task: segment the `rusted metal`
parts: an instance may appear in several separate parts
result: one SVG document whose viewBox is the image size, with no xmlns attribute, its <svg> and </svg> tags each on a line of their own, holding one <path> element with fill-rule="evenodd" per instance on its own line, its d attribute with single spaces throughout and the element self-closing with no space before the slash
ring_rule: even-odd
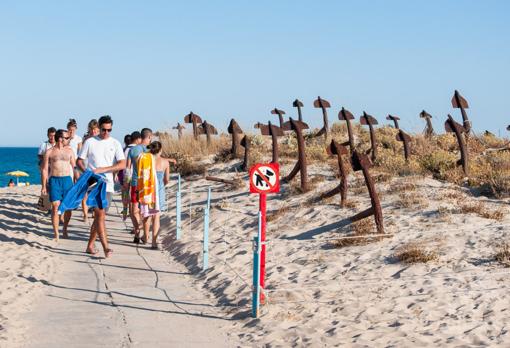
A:
<svg viewBox="0 0 510 348">
<path fill-rule="evenodd" d="M 471 123 L 469 120 L 466 112 L 465 109 L 469 108 L 468 102 L 467 102 L 465 98 L 463 98 L 457 90 L 454 91 L 454 95 L 452 98 L 452 104 L 453 108 L 460 108 L 463 120 L 463 127 L 465 131 L 466 136 L 469 136 L 469 134 L 471 130 Z"/>
<path fill-rule="evenodd" d="M 298 120 L 301 122 L 303 122 L 302 115 L 302 111 L 301 109 L 304 105 L 300 100 L 296 99 L 295 100 L 293 103 L 293 107 L 296 107 L 298 110 Z"/>
<path fill-rule="evenodd" d="M 251 140 L 249 136 L 247 135 L 246 134 L 240 142 L 240 145 L 245 148 L 244 155 L 244 159 L 241 168 L 244 172 L 249 170 L 249 160 L 251 144 Z"/>
<path fill-rule="evenodd" d="M 394 126 L 396 129 L 400 129 L 399 127 L 398 120 L 400 120 L 400 118 L 396 116 L 394 116 L 390 114 L 385 118 L 388 120 L 390 120 L 394 122 Z"/>
<path fill-rule="evenodd" d="M 329 134 L 329 126 L 328 121 L 327 108 L 330 108 L 331 106 L 329 102 L 319 96 L 314 102 L 313 104 L 315 108 L 319 108 L 322 110 L 323 118 L 323 126 L 315 136 L 319 136 L 324 135 L 325 139 L 327 139 Z"/>
<path fill-rule="evenodd" d="M 233 157 L 237 157 L 238 155 L 239 136 L 243 133 L 242 129 L 240 127 L 235 120 L 236 119 L 231 119 L 230 123 L 228 127 L 228 133 L 231 134 L 232 138 L 232 142 L 231 153 Z"/>
<path fill-rule="evenodd" d="M 300 172 L 301 184 L 301 190 L 304 192 L 308 191 L 307 164 L 306 160 L 305 143 L 303 133 L 302 131 L 309 128 L 307 124 L 290 118 L 288 119 L 290 120 L 284 123 L 282 129 L 285 130 L 293 130 L 296 134 L 298 146 L 298 161 L 293 169 L 283 180 L 287 182 L 291 180 Z"/>
<path fill-rule="evenodd" d="M 175 129 L 176 129 L 178 133 L 178 139 L 181 139 L 182 137 L 182 132 L 183 134 L 182 130 L 185 129 L 185 126 L 181 125 L 180 123 L 176 123 L 178 124 L 172 128 Z"/>
<path fill-rule="evenodd" d="M 399 128 L 398 120 L 400 120 L 400 118 L 396 116 L 392 115 L 388 115 L 386 118 L 387 120 L 391 120 L 394 122 L 394 126 L 398 131 L 397 135 L 396 136 L 396 140 L 399 141 L 403 142 L 404 154 L 405 160 L 407 161 L 409 160 L 410 152 L 410 146 L 411 138 L 409 135 Z"/>
<path fill-rule="evenodd" d="M 350 218 L 351 222 L 355 222 L 373 215 L 374 217 L 378 233 L 384 234 L 383 216 L 379 198 L 375 186 L 374 181 L 370 174 L 369 170 L 371 166 L 370 160 L 367 155 L 360 154 L 356 151 L 354 151 L 351 159 L 353 170 L 357 171 L 361 170 L 363 174 L 368 191 L 371 201 L 371 207 L 357 214 Z"/>
<path fill-rule="evenodd" d="M 341 207 L 344 207 L 347 196 L 347 171 L 343 162 L 342 156 L 348 154 L 348 149 L 344 146 L 338 143 L 333 139 L 327 149 L 328 155 L 337 155 L 338 164 L 339 170 L 339 174 L 341 182 L 338 186 L 331 190 L 320 195 L 320 199 L 330 198 L 340 192 L 341 198 Z"/>
<path fill-rule="evenodd" d="M 204 120 L 200 126 L 198 127 L 197 132 L 200 134 L 206 134 L 207 144 L 209 147 L 211 144 L 211 135 L 217 135 L 218 133 L 215 127 L 211 124 Z"/>
<path fill-rule="evenodd" d="M 423 132 L 424 136 L 428 138 L 432 137 L 435 133 L 433 128 L 431 120 L 432 116 L 424 110 L 422 110 L 419 117 L 425 119 L 426 123 L 426 126 Z"/>
<path fill-rule="evenodd" d="M 209 181 L 219 182 L 231 185 L 239 185 L 239 181 L 237 180 L 232 180 L 220 178 L 212 176 L 205 176 L 205 179 Z"/>
<path fill-rule="evenodd" d="M 404 156 L 405 160 L 408 161 L 409 161 L 410 153 L 410 149 L 411 137 L 406 133 L 402 130 L 400 128 L 399 131 L 397 135 L 396 136 L 396 140 L 399 141 L 403 142 Z"/>
<path fill-rule="evenodd" d="M 454 120 L 451 115 L 448 115 L 448 118 L 445 123 L 445 130 L 448 132 L 453 132 L 456 136 L 460 151 L 461 157 L 457 164 L 462 166 L 464 173 L 467 177 L 469 175 L 468 166 L 468 153 L 466 143 L 464 138 L 462 134 L 467 132 L 465 128 Z"/>
<path fill-rule="evenodd" d="M 377 146 L 373 126 L 378 124 L 378 122 L 374 117 L 370 115 L 365 112 L 363 112 L 363 114 L 360 118 L 360 124 L 363 125 L 368 125 L 370 134 L 371 146 L 371 151 L 370 149 L 372 163 L 374 163 L 377 157 Z"/>
<path fill-rule="evenodd" d="M 284 119 L 283 116 L 285 113 L 285 111 L 275 108 L 272 111 L 271 109 L 271 114 L 273 114 L 278 115 L 279 119 L 279 124 L 281 128 L 283 123 L 284 123 Z"/>
<path fill-rule="evenodd" d="M 355 119 L 354 118 L 353 114 L 349 111 L 343 107 L 342 108 L 338 115 L 338 119 L 346 121 L 348 136 L 348 142 L 343 143 L 344 146 L 349 145 L 351 155 L 354 150 L 355 148 L 354 142 L 354 138 L 352 130 L 351 120 Z"/>
<path fill-rule="evenodd" d="M 283 131 L 280 127 L 274 125 L 269 121 L 267 125 L 260 123 L 255 124 L 255 128 L 259 129 L 262 135 L 271 136 L 272 140 L 272 163 L 278 163 L 279 158 L 278 145 L 278 137 L 285 135 Z"/>
<path fill-rule="evenodd" d="M 200 116 L 196 114 L 195 114 L 191 111 L 189 114 L 184 117 L 184 122 L 187 123 L 191 123 L 193 126 L 193 135 L 196 141 L 197 140 L 198 140 L 199 133 L 198 128 L 198 124 L 203 122 Z"/>
</svg>

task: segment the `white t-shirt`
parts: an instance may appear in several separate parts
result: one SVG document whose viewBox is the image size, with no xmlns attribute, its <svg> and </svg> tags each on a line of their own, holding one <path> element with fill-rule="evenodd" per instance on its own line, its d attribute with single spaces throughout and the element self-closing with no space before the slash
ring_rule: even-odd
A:
<svg viewBox="0 0 510 348">
<path fill-rule="evenodd" d="M 111 166 L 118 162 L 125 159 L 122 147 L 119 141 L 111 137 L 107 139 L 102 139 L 97 136 L 88 139 L 83 145 L 79 158 L 86 160 L 88 169 L 93 169 Z M 113 173 L 104 173 L 107 180 L 107 192 L 114 192 L 114 186 Z"/>
<path fill-rule="evenodd" d="M 54 144 L 52 144 L 47 141 L 44 141 L 40 146 L 38 151 L 38 155 L 43 156 L 44 156 L 46 152 L 54 146 Z"/>
<path fill-rule="evenodd" d="M 78 156 L 78 146 L 81 142 L 82 144 L 82 138 L 79 136 L 75 134 L 73 138 L 71 140 L 70 138 L 69 146 L 71 147 L 76 159 Z"/>
</svg>

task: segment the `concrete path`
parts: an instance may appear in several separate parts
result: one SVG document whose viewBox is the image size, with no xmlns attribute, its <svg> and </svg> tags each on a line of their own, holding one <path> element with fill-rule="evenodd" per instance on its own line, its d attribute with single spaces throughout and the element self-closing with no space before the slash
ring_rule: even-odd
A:
<svg viewBox="0 0 510 348">
<path fill-rule="evenodd" d="M 101 257 L 88 257 L 84 252 L 89 227 L 73 218 L 70 229 L 71 240 L 61 240 L 56 251 L 60 253 L 61 264 L 53 280 L 31 279 L 47 285 L 46 293 L 39 299 L 32 312 L 26 314 L 23 319 L 28 325 L 26 347 L 226 347 L 235 346 L 226 335 L 230 327 L 230 319 L 217 308 L 203 295 L 192 287 L 192 276 L 180 265 L 173 262 L 161 251 L 154 251 L 143 245 L 137 247 L 132 243 L 132 238 L 113 205 L 107 220 L 107 225 L 113 256 L 106 260 Z"/>
</svg>

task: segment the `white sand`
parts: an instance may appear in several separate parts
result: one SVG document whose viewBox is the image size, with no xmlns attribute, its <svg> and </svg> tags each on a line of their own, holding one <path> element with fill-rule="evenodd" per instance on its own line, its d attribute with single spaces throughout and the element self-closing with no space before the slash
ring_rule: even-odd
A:
<svg viewBox="0 0 510 348">
<path fill-rule="evenodd" d="M 239 320 L 235 322 L 238 337 L 245 345 L 298 346 L 435 346 L 510 345 L 510 304 L 507 297 L 510 270 L 494 261 L 495 248 L 507 237 L 509 219 L 506 215 L 502 222 L 484 218 L 474 214 L 455 213 L 462 202 L 481 201 L 490 209 L 508 209 L 508 200 L 489 200 L 483 197 L 475 197 L 453 185 L 430 179 L 414 178 L 398 179 L 394 182 L 375 184 L 381 193 L 386 232 L 395 236 L 369 245 L 332 248 L 328 240 L 349 233 L 348 218 L 370 205 L 366 189 L 355 189 L 364 185 L 359 173 L 350 177 L 349 200 L 355 204 L 355 208 L 339 208 L 339 195 L 329 203 L 305 204 L 307 199 L 338 184 L 331 170 L 313 165 L 309 169 L 311 176 L 323 176 L 325 180 L 318 183 L 313 191 L 303 195 L 288 196 L 289 185 L 284 185 L 282 194 L 269 196 L 268 209 L 274 211 L 286 205 L 288 211 L 275 221 L 268 223 L 267 288 L 270 302 L 262 308 L 262 317 L 256 320 L 250 318 L 252 251 L 251 241 L 257 230 L 257 196 L 248 194 L 248 187 L 230 192 L 227 185 L 201 180 L 183 183 L 185 212 L 183 239 L 174 241 L 174 219 L 168 219 L 166 244 L 174 257 L 196 273 L 201 266 L 202 212 L 207 185 L 213 188 L 210 241 L 210 270 L 196 281 L 196 285 L 209 292 Z M 439 254 L 439 259 L 426 264 L 404 265 L 391 257 L 398 247 L 415 240 Z M 400 181 L 411 182 L 417 186 L 416 195 L 424 197 L 424 202 L 404 209 L 399 206 L 399 192 L 390 186 Z M 214 165 L 208 174 L 230 179 L 235 175 L 233 163 Z M 191 229 L 188 216 L 188 195 L 190 183 L 193 191 Z M 291 168 L 287 164 L 282 173 L 287 173 Z"/>
<path fill-rule="evenodd" d="M 369 199 L 358 174 L 350 177 L 349 198 L 351 208 L 339 208 L 339 196 L 328 202 L 309 204 L 306 199 L 335 186 L 338 182 L 330 168 L 309 167 L 311 176 L 322 176 L 324 180 L 316 183 L 313 191 L 303 195 L 289 195 L 289 185 L 284 185 L 282 194 L 269 196 L 268 207 L 269 211 L 287 207 L 287 211 L 274 221 L 268 222 L 267 291 L 269 302 L 261 308 L 262 316 L 255 320 L 250 317 L 252 253 L 252 240 L 257 228 L 258 196 L 247 194 L 248 189 L 229 190 L 227 186 L 200 179 L 192 182 L 192 220 L 188 218 L 189 180 L 183 183 L 184 229 L 181 241 L 175 241 L 175 218 L 173 211 L 163 219 L 163 235 L 170 263 L 176 261 L 192 271 L 194 288 L 224 310 L 222 314 L 234 321 L 228 328 L 232 343 L 240 339 L 242 346 L 400 346 L 510 346 L 510 305 L 507 297 L 510 270 L 494 261 L 495 247 L 506 239 L 509 217 L 499 221 L 459 212 L 461 203 L 481 201 L 490 209 L 508 209 L 508 200 L 492 200 L 474 195 L 453 185 L 426 178 L 395 179 L 415 183 L 417 195 L 425 198 L 423 203 L 416 202 L 407 208 L 400 207 L 401 198 L 394 182 L 376 184 L 381 195 L 386 231 L 393 237 L 362 246 L 331 248 L 331 239 L 349 233 L 348 218 L 369 206 Z M 41 309 L 40 299 L 45 293 L 40 282 L 27 281 L 29 277 L 58 281 L 62 277 L 55 272 L 58 255 L 47 248 L 53 242 L 37 234 L 52 235 L 48 219 L 34 210 L 37 187 L 0 190 L 0 253 L 3 267 L 0 273 L 1 323 L 0 346 L 15 346 L 26 337 L 26 320 L 20 320 L 32 307 Z M 426 264 L 404 265 L 392 257 L 397 248 L 411 241 L 419 241 L 424 247 L 439 252 L 439 259 Z M 213 187 L 210 240 L 210 268 L 204 275 L 201 271 L 202 214 L 207 186 Z M 209 174 L 229 178 L 235 175 L 234 163 L 214 165 Z M 175 207 L 174 192 L 169 188 L 170 209 Z M 118 266 L 127 259 L 117 259 Z M 287 164 L 282 173 L 290 171 Z M 130 286 L 119 284 L 121 290 Z M 118 279 L 116 274 L 106 275 Z"/>
<path fill-rule="evenodd" d="M 43 284 L 27 281 L 30 277 L 51 279 L 55 271 L 55 253 L 49 252 L 53 242 L 44 236 L 51 235 L 51 228 L 45 215 L 35 209 L 38 198 L 40 186 L 30 187 L 0 188 L 0 258 L 1 262 L 0 273 L 0 346 L 15 346 L 22 342 L 25 326 L 19 319 L 21 313 L 29 311 L 34 300 L 40 295 Z"/>
</svg>

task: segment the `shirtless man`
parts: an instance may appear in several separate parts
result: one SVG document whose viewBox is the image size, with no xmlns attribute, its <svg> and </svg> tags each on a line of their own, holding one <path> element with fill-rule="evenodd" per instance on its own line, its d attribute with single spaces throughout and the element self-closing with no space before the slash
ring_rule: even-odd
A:
<svg viewBox="0 0 510 348">
<path fill-rule="evenodd" d="M 76 162 L 73 151 L 69 145 L 70 138 L 67 131 L 60 129 L 55 134 L 55 141 L 56 145 L 45 153 L 42 166 L 42 194 L 48 194 L 48 182 L 49 184 L 49 196 L 52 207 L 52 221 L 55 241 L 59 241 L 59 220 L 58 209 L 62 200 L 73 185 L 73 176 L 74 174 L 72 170 L 75 166 Z M 67 230 L 71 216 L 71 211 L 66 211 L 64 215 L 63 234 L 63 238 L 68 238 Z M 48 181 L 48 171 L 52 173 Z"/>
</svg>

